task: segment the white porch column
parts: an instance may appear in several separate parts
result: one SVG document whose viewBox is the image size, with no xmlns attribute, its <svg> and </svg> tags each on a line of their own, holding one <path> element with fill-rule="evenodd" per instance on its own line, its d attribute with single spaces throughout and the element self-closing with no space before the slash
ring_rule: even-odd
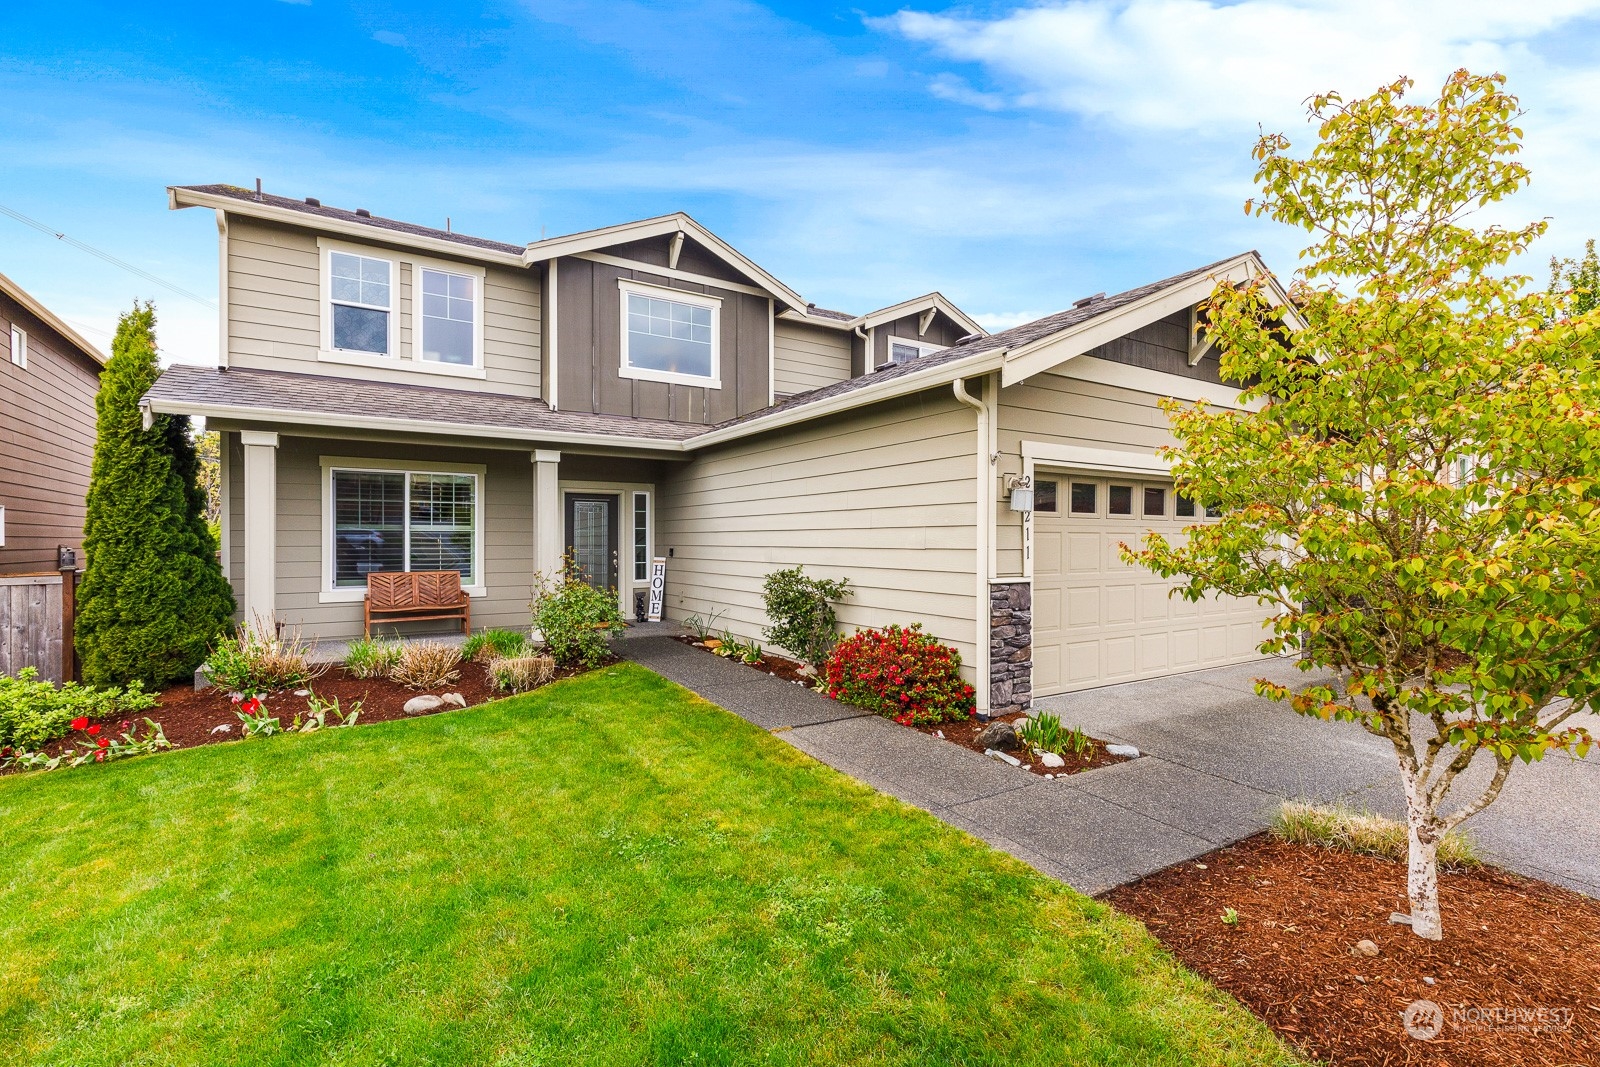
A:
<svg viewBox="0 0 1600 1067">
<path fill-rule="evenodd" d="M 243 566 L 243 618 L 247 624 L 259 617 L 270 622 L 275 614 L 276 552 L 276 452 L 279 442 L 278 433 L 246 430 L 240 433 L 243 450 L 244 555 Z"/>
<path fill-rule="evenodd" d="M 556 576 L 561 568 L 563 549 L 563 526 L 558 486 L 560 451 L 539 449 L 534 451 L 531 458 L 535 468 L 534 485 L 534 557 L 535 569 L 547 576 Z"/>
</svg>

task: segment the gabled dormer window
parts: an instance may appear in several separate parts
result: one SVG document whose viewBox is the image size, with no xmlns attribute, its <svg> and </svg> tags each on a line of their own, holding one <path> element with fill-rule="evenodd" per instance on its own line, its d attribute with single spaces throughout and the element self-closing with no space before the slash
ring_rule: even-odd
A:
<svg viewBox="0 0 1600 1067">
<path fill-rule="evenodd" d="M 330 284 L 330 303 L 329 314 L 331 346 L 335 351 L 390 355 L 394 352 L 392 322 L 395 265 L 391 260 L 331 249 L 328 254 L 328 272 Z"/>
<path fill-rule="evenodd" d="M 901 363 L 913 361 L 928 353 L 940 350 L 943 346 L 933 343 L 891 336 L 888 340 L 889 363 Z"/>
<path fill-rule="evenodd" d="M 622 292 L 622 345 L 620 373 L 622 377 L 720 389 L 719 328 L 721 301 L 717 298 L 619 279 Z"/>
</svg>

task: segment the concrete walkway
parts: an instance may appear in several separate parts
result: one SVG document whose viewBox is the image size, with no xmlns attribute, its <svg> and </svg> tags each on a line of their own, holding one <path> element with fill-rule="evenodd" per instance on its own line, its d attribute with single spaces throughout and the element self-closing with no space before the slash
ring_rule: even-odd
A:
<svg viewBox="0 0 1600 1067">
<path fill-rule="evenodd" d="M 1050 781 L 677 642 L 661 629 L 637 628 L 616 645 L 618 652 L 754 723 L 826 764 L 935 815 L 1088 894 L 1096 894 L 1263 830 L 1281 798 L 1307 797 L 1391 810 L 1399 794 L 1387 784 L 1394 778 L 1392 753 L 1357 727 L 1311 722 L 1253 695 L 1250 680 L 1267 675 L 1288 683 L 1307 680 L 1287 662 L 1270 661 L 1115 687 L 1040 702 L 1098 737 L 1132 743 L 1148 754 L 1127 763 Z M 1600 805 L 1600 761 L 1524 768 L 1500 804 L 1474 819 L 1474 829 L 1497 860 L 1526 873 L 1600 896 L 1600 846 L 1593 818 L 1561 819 L 1562 812 L 1594 812 Z"/>
</svg>

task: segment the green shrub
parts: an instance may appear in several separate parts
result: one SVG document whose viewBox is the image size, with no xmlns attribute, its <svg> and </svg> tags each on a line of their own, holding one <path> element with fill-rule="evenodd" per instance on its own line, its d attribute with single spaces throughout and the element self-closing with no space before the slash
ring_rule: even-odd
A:
<svg viewBox="0 0 1600 1067">
<path fill-rule="evenodd" d="M 770 573 L 764 581 L 763 592 L 766 613 L 772 624 L 764 630 L 766 640 L 782 647 L 818 670 L 837 642 L 837 616 L 832 603 L 851 595 L 849 579 L 833 580 L 813 578 L 805 575 L 800 565 Z"/>
<path fill-rule="evenodd" d="M 156 697 L 136 682 L 125 688 L 84 686 L 69 682 L 59 687 L 52 683 L 38 680 L 36 668 L 26 667 L 15 677 L 0 675 L 0 749 L 34 749 L 66 735 L 76 718 L 99 719 L 115 716 L 130 716 L 155 706 Z"/>
<path fill-rule="evenodd" d="M 232 692 L 246 694 L 262 694 L 305 685 L 325 671 L 327 666 L 313 663 L 315 646 L 302 641 L 298 628 L 286 628 L 281 635 L 272 622 L 258 618 L 230 636 L 220 637 L 207 656 L 206 673 L 213 685 Z"/>
<path fill-rule="evenodd" d="M 464 642 L 461 650 L 464 659 L 475 661 L 488 662 L 496 659 L 520 657 L 526 652 L 530 636 L 523 632 L 500 628 L 494 628 L 473 634 Z"/>
<path fill-rule="evenodd" d="M 75 633 L 85 681 L 99 685 L 140 681 L 151 687 L 190 676 L 206 655 L 208 642 L 227 626 L 236 604 L 217 560 L 217 544 L 205 524 L 206 495 L 197 483 L 200 467 L 187 416 L 156 415 L 146 429 L 139 403 L 158 375 L 153 308 L 145 303 L 122 315 L 96 398 L 96 442 L 86 503 L 84 542 L 86 570 L 78 590 Z"/>
<path fill-rule="evenodd" d="M 971 718 L 975 708 L 975 688 L 961 680 L 959 653 L 922 631 L 919 623 L 907 629 L 893 624 L 881 630 L 862 630 L 837 643 L 825 666 L 824 677 L 828 693 L 834 699 L 884 715 L 904 725 L 928 725 Z"/>
<path fill-rule="evenodd" d="M 381 638 L 365 638 L 350 642 L 347 648 L 343 666 L 354 677 L 364 679 L 386 677 L 401 658 L 402 648 L 398 642 Z"/>
<path fill-rule="evenodd" d="M 541 574 L 536 577 L 532 610 L 534 626 L 541 634 L 548 650 L 558 665 L 565 667 L 582 666 L 593 668 L 603 663 L 610 654 L 611 633 L 624 629 L 626 624 L 618 608 L 615 593 L 610 590 L 593 588 L 585 582 L 574 562 L 569 557 L 559 576 L 553 578 Z"/>
</svg>

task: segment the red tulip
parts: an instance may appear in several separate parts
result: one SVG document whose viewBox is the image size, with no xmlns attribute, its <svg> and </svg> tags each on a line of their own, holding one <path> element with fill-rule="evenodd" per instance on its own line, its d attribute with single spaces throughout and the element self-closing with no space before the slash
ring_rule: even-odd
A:
<svg viewBox="0 0 1600 1067">
<path fill-rule="evenodd" d="M 89 720 L 87 716 L 79 716 L 71 721 L 70 726 L 73 730 L 83 730 L 89 725 Z"/>
<path fill-rule="evenodd" d="M 109 747 L 110 743 L 109 739 L 102 737 L 97 739 L 96 745 L 101 749 L 105 749 Z"/>
<path fill-rule="evenodd" d="M 86 732 L 91 736 L 95 736 L 101 733 L 102 727 L 98 724 L 88 727 Z"/>
</svg>

